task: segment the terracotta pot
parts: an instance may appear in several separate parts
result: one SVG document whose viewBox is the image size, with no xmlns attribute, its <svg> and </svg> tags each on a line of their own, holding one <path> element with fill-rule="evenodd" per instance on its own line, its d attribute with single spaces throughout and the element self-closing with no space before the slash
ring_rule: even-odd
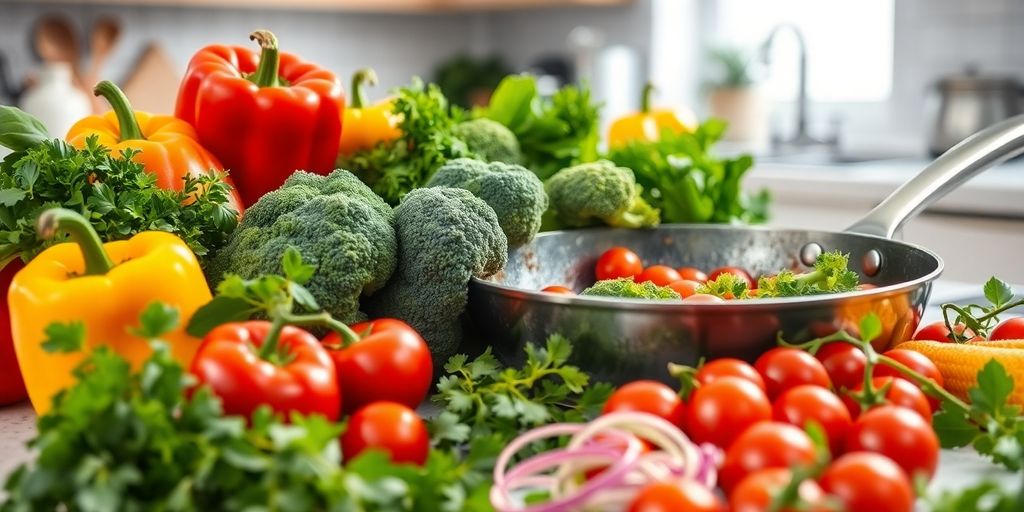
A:
<svg viewBox="0 0 1024 512">
<path fill-rule="evenodd" d="M 723 119 L 729 123 L 729 127 L 724 136 L 724 140 L 740 143 L 750 150 L 758 150 L 767 149 L 769 142 L 769 114 L 768 103 L 762 92 L 757 87 L 744 87 L 740 88 L 721 88 L 713 89 L 709 95 L 710 111 L 711 116 Z"/>
</svg>

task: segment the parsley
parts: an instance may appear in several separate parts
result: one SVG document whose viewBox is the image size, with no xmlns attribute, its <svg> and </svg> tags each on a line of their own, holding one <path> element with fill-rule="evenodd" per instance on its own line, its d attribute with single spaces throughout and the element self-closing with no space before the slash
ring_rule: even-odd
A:
<svg viewBox="0 0 1024 512">
<path fill-rule="evenodd" d="M 990 304 L 985 306 L 974 304 L 963 306 L 950 303 L 942 305 L 943 316 L 951 341 L 962 343 L 967 341 L 975 335 L 987 339 L 991 329 L 999 323 L 999 314 L 1016 307 L 1024 305 L 1024 298 L 1016 298 L 1009 284 L 993 276 L 985 284 L 983 288 L 984 295 Z M 963 323 L 964 329 L 953 327 Z"/>
<path fill-rule="evenodd" d="M 985 512 L 1015 512 L 1020 510 L 1020 506 L 1024 501 L 1024 486 L 1020 486 L 1019 490 L 1015 491 L 999 482 L 984 480 L 975 485 L 958 491 L 945 491 L 936 496 L 931 496 L 927 499 L 931 512 L 960 512 L 964 511 Z"/>
<path fill-rule="evenodd" d="M 0 165 L 0 262 L 19 255 L 26 262 L 47 247 L 64 240 L 40 241 L 35 230 L 35 221 L 41 211 L 54 207 L 64 207 L 80 213 L 88 219 L 103 241 L 123 240 L 143 231 L 156 230 L 174 233 L 183 239 L 197 256 L 202 257 L 219 248 L 237 225 L 237 214 L 228 203 L 229 187 L 220 176 L 186 177 L 181 192 L 160 189 L 156 184 L 156 177 L 130 158 L 138 152 L 130 149 L 113 156 L 108 149 L 98 144 L 96 137 L 89 137 L 86 148 L 79 150 L 58 139 L 46 140 L 7 156 Z"/>
<path fill-rule="evenodd" d="M 489 348 L 471 362 L 465 355 L 452 356 L 444 368 L 449 373 L 438 381 L 438 393 L 431 399 L 445 409 L 431 424 L 435 443 L 446 447 L 460 444 L 479 437 L 497 436 L 506 443 L 525 429 L 553 422 L 581 422 L 597 417 L 614 388 L 606 383 L 591 384 L 588 375 L 576 367 L 566 364 L 572 352 L 572 345 L 562 336 L 552 335 L 542 349 L 529 342 L 525 348 L 527 360 L 521 369 L 505 367 L 494 357 Z"/>
</svg>

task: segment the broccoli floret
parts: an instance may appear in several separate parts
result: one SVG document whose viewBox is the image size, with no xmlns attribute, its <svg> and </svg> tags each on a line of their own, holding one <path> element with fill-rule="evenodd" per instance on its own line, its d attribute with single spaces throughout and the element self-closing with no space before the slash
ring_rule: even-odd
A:
<svg viewBox="0 0 1024 512">
<path fill-rule="evenodd" d="M 611 162 L 603 160 L 578 165 L 561 170 L 547 181 L 546 187 L 551 205 L 549 213 L 551 217 L 545 227 L 583 227 L 601 224 L 617 227 L 631 228 L 654 227 L 660 223 L 660 211 L 650 206 L 641 196 L 641 189 L 637 184 L 632 170 L 617 166 Z"/>
<path fill-rule="evenodd" d="M 437 369 L 457 350 L 462 338 L 460 318 L 468 300 L 468 284 L 472 276 L 484 278 L 501 271 L 507 260 L 507 242 L 492 208 L 466 190 L 446 187 L 416 189 L 407 194 L 395 209 L 397 237 L 400 249 L 398 267 L 394 275 L 385 287 L 364 303 L 372 316 L 400 318 L 416 329 L 429 344 Z"/>
<path fill-rule="evenodd" d="M 629 278 L 619 278 L 598 281 L 593 285 L 583 291 L 581 295 L 599 296 L 625 298 L 656 299 L 680 299 L 681 297 L 677 292 L 668 287 L 660 287 L 649 281 L 638 283 Z"/>
<path fill-rule="evenodd" d="M 206 270 L 210 283 L 216 285 L 226 273 L 234 273 L 248 279 L 267 274 L 282 274 L 281 257 L 288 246 L 295 246 L 305 259 L 316 266 L 316 273 L 307 287 L 321 306 L 341 321 L 352 322 L 366 318 L 359 311 L 359 298 L 383 287 L 395 269 L 397 258 L 397 242 L 394 224 L 394 213 L 388 205 L 348 171 L 337 170 L 326 177 L 300 171 L 295 173 L 279 189 L 269 192 L 247 210 L 244 218 L 223 249 L 219 251 Z"/>
<path fill-rule="evenodd" d="M 516 247 L 529 242 L 539 231 L 542 217 L 548 206 L 548 198 L 543 184 L 533 172 L 521 166 L 499 162 L 487 163 L 471 159 L 463 158 L 449 161 L 436 172 L 426 186 L 430 187 L 443 186 L 466 189 L 484 201 L 493 208 L 510 247 Z"/>
<path fill-rule="evenodd" d="M 512 131 L 502 124 L 491 119 L 481 118 L 462 122 L 454 127 L 453 133 L 465 142 L 469 150 L 489 162 L 497 161 L 513 164 L 522 162 L 522 156 L 518 139 Z"/>
</svg>

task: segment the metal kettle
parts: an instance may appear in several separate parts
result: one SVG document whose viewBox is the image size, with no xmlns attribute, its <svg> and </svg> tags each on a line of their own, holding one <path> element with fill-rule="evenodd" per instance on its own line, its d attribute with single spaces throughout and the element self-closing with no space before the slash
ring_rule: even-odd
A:
<svg viewBox="0 0 1024 512">
<path fill-rule="evenodd" d="M 936 86 L 936 98 L 932 103 L 933 130 L 929 140 L 929 149 L 933 157 L 941 154 L 970 135 L 992 124 L 1024 112 L 1023 89 L 1018 81 L 1012 77 L 979 75 L 976 69 L 968 69 L 965 73 L 947 76 L 939 80 Z"/>
</svg>

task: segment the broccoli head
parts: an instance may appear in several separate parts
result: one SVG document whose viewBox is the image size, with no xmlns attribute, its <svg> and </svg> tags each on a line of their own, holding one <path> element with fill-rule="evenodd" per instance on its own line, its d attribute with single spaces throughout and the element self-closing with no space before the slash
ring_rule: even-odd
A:
<svg viewBox="0 0 1024 512">
<path fill-rule="evenodd" d="M 481 199 L 494 209 L 501 227 L 507 238 L 510 248 L 522 245 L 532 240 L 539 230 L 542 217 L 548 206 L 548 198 L 543 184 L 534 173 L 521 166 L 499 162 L 488 163 L 466 158 L 462 158 L 449 161 L 434 174 L 428 183 L 428 187 L 444 186 L 465 189 Z"/>
<path fill-rule="evenodd" d="M 364 318 L 359 309 L 360 297 L 382 288 L 393 272 L 397 261 L 397 242 L 394 224 L 394 213 L 385 202 L 348 171 L 337 170 L 327 176 L 297 171 L 280 188 L 266 194 L 247 210 L 244 218 L 223 249 L 217 253 L 206 270 L 211 284 L 220 283 L 225 273 L 237 274 L 247 279 L 266 274 L 282 274 L 281 259 L 287 246 L 295 246 L 307 261 L 316 265 L 316 273 L 307 287 L 321 306 L 341 321 L 350 322 Z"/>
<path fill-rule="evenodd" d="M 650 206 L 640 195 L 642 190 L 637 184 L 632 170 L 624 167 L 618 167 L 612 162 L 602 160 L 565 168 L 547 180 L 546 187 L 551 205 L 547 227 L 583 227 L 604 224 L 614 227 L 632 228 L 655 227 L 660 223 L 660 211 Z"/>
<path fill-rule="evenodd" d="M 598 281 L 593 285 L 583 291 L 581 295 L 627 298 L 654 299 L 681 299 L 680 295 L 671 288 L 658 286 L 649 281 L 638 283 L 629 278 L 619 278 Z"/>
<path fill-rule="evenodd" d="M 514 164 L 522 162 L 522 155 L 517 137 L 511 130 L 502 124 L 491 119 L 481 118 L 462 122 L 454 127 L 453 133 L 465 142 L 470 151 L 478 155 L 483 159 L 490 162 L 496 161 Z"/>
<path fill-rule="evenodd" d="M 436 368 L 456 352 L 461 341 L 461 316 L 468 300 L 468 284 L 472 276 L 484 278 L 501 271 L 507 261 L 507 242 L 492 208 L 466 190 L 446 187 L 416 189 L 407 194 L 395 209 L 395 217 L 399 248 L 398 266 L 394 275 L 385 287 L 364 302 L 372 316 L 399 318 L 414 327 L 429 344 Z"/>
</svg>

